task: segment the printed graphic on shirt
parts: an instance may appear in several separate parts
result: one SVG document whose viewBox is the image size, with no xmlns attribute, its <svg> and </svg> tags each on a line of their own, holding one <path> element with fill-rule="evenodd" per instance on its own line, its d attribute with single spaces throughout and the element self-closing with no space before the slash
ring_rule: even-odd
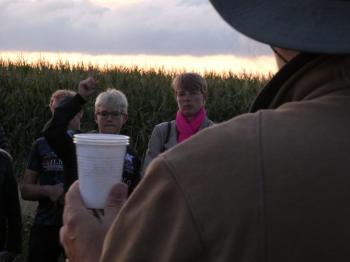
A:
<svg viewBox="0 0 350 262">
<path fill-rule="evenodd" d="M 63 172 L 63 164 L 62 160 L 58 158 L 56 154 L 52 152 L 48 152 L 42 156 L 42 167 L 44 172 Z"/>
<path fill-rule="evenodd" d="M 63 170 L 64 168 L 62 160 L 58 158 L 56 154 L 52 150 L 49 146 L 44 138 L 38 138 L 34 143 L 31 150 L 28 161 L 27 168 L 31 170 L 36 171 L 38 175 L 38 184 L 43 185 L 55 185 L 63 182 Z M 58 202 L 53 202 L 48 198 L 41 198 L 39 202 L 34 223 L 38 225 L 52 225 L 59 226 L 61 225 L 62 215 L 63 206 Z"/>
</svg>

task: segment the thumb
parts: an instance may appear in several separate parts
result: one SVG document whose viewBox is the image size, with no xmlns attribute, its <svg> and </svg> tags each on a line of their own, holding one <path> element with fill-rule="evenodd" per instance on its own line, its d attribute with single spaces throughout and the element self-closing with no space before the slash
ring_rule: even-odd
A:
<svg viewBox="0 0 350 262">
<path fill-rule="evenodd" d="M 106 201 L 105 212 L 105 222 L 108 223 L 108 227 L 110 225 L 118 214 L 125 202 L 126 202 L 128 193 L 128 188 L 126 184 L 122 183 L 118 183 L 112 187 Z"/>
</svg>

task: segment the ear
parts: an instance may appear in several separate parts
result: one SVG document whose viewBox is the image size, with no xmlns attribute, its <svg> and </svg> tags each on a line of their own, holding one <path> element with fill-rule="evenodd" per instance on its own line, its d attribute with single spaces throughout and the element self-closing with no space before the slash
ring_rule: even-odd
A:
<svg viewBox="0 0 350 262">
<path fill-rule="evenodd" d="M 207 98 L 207 95 L 203 94 L 203 105 L 205 106 Z"/>
<path fill-rule="evenodd" d="M 97 121 L 97 113 L 95 111 L 94 115 L 94 119 L 96 124 L 98 124 Z"/>
<path fill-rule="evenodd" d="M 125 124 L 128 118 L 128 116 L 129 115 L 125 114 L 123 116 L 123 126 Z"/>
<path fill-rule="evenodd" d="M 79 113 L 79 119 L 81 119 L 83 117 L 84 113 L 83 108 L 81 111 L 79 111 L 78 115 Z"/>
</svg>

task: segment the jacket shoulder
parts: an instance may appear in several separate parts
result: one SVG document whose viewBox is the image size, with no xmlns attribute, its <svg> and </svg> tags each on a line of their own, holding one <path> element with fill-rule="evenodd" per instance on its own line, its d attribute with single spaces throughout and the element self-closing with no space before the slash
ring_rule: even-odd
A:
<svg viewBox="0 0 350 262">
<path fill-rule="evenodd" d="M 6 161 L 11 162 L 13 161 L 13 159 L 11 155 L 5 150 L 0 148 L 0 157 Z"/>
<path fill-rule="evenodd" d="M 171 127 L 175 126 L 175 120 L 170 120 L 172 121 L 167 121 L 157 124 L 154 128 L 154 129 L 159 131 L 164 132 L 167 130 L 169 124 L 170 122 Z"/>
</svg>

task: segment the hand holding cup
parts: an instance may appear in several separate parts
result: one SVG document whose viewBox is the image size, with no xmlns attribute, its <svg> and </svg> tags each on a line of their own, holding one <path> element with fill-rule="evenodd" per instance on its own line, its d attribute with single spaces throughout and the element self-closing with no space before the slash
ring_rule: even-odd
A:
<svg viewBox="0 0 350 262">
<path fill-rule="evenodd" d="M 70 188 L 66 195 L 63 219 L 63 226 L 60 231 L 60 240 L 64 247 L 66 254 L 70 262 L 79 261 L 94 262 L 99 260 L 102 250 L 103 241 L 111 225 L 117 216 L 120 210 L 126 201 L 128 189 L 126 185 L 122 183 L 118 183 L 113 186 L 110 191 L 104 208 L 104 216 L 98 219 L 85 206 L 79 188 L 79 182 L 76 181 Z"/>
</svg>

